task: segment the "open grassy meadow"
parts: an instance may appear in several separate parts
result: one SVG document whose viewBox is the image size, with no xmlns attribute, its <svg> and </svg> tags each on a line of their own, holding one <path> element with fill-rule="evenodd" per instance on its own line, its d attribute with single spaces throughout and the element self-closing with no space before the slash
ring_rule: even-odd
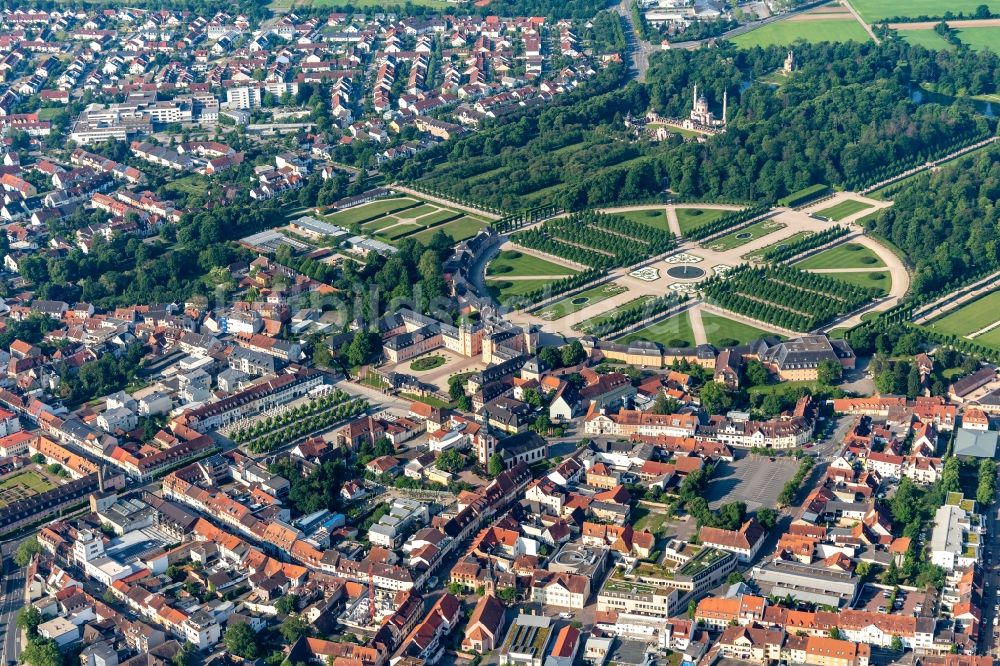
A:
<svg viewBox="0 0 1000 666">
<path fill-rule="evenodd" d="M 748 343 L 770 334 L 753 326 L 718 315 L 702 312 L 702 320 L 709 343 L 717 347 Z"/>
<path fill-rule="evenodd" d="M 928 324 L 928 327 L 960 336 L 966 336 L 988 326 L 1000 318 L 1000 291 L 995 291 L 987 295 L 961 306 L 956 310 Z"/>
<path fill-rule="evenodd" d="M 937 0 L 873 0 L 850 0 L 852 5 L 865 21 L 873 23 L 885 18 L 890 18 L 900 16 L 917 17 L 922 16 L 940 16 L 946 11 L 969 14 L 974 13 L 979 5 L 984 3 L 980 0 L 948 0 L 944 2 Z"/>
<path fill-rule="evenodd" d="M 550 276 L 565 276 L 576 274 L 576 270 L 518 250 L 504 250 L 494 259 L 490 263 L 487 270 L 487 276 L 493 277 Z"/>
<path fill-rule="evenodd" d="M 975 27 L 973 28 L 961 28 L 958 32 L 959 40 L 974 50 L 991 50 L 996 53 L 1000 53 L 1000 27 Z"/>
<path fill-rule="evenodd" d="M 799 20 L 783 20 L 774 22 L 735 37 L 731 40 L 740 48 L 751 48 L 757 46 L 765 47 L 777 45 L 790 45 L 799 40 L 810 42 L 844 42 L 851 41 L 864 42 L 870 39 L 863 27 L 854 19 L 824 19 L 815 21 Z"/>
<path fill-rule="evenodd" d="M 676 211 L 679 225 L 682 235 L 686 235 L 691 231 L 711 222 L 732 211 L 713 209 L 705 209 L 694 207 L 676 207 Z"/>
</svg>

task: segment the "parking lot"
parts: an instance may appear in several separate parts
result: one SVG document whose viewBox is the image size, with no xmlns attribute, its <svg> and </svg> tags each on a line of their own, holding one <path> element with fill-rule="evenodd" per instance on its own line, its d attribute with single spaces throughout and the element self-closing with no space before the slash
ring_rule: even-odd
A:
<svg viewBox="0 0 1000 666">
<path fill-rule="evenodd" d="M 794 458 L 758 456 L 738 451 L 736 460 L 732 463 L 720 462 L 713 475 L 706 494 L 711 509 L 717 509 L 721 504 L 737 501 L 743 501 L 750 513 L 763 506 L 776 507 L 778 497 L 784 485 L 795 475 L 799 464 Z"/>
<path fill-rule="evenodd" d="M 871 585 L 866 585 L 860 593 L 854 605 L 855 608 L 880 613 L 890 613 L 889 605 L 892 591 Z M 900 588 L 896 596 L 896 605 L 890 612 L 897 615 L 920 615 L 928 605 L 925 592 L 919 591 L 908 591 Z M 931 615 L 929 609 L 927 614 Z"/>
</svg>

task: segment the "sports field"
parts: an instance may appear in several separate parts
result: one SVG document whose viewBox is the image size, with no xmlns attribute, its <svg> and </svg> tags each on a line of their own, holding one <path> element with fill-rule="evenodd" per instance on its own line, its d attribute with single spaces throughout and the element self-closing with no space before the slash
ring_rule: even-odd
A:
<svg viewBox="0 0 1000 666">
<path fill-rule="evenodd" d="M 731 40 L 740 48 L 765 47 L 779 45 L 790 45 L 799 40 L 810 42 L 844 42 L 851 41 L 864 42 L 870 39 L 862 26 L 854 19 L 824 19 L 815 21 L 801 20 L 783 20 L 774 22 L 735 37 Z"/>
<path fill-rule="evenodd" d="M 785 223 L 777 222 L 772 219 L 765 219 L 721 237 L 708 243 L 707 247 L 716 251 L 724 251 L 741 246 L 786 227 Z"/>
<path fill-rule="evenodd" d="M 934 329 L 960 336 L 967 336 L 986 327 L 1000 319 L 1000 291 L 995 291 L 979 299 L 963 305 L 953 312 L 926 325 Z"/>
<path fill-rule="evenodd" d="M 677 207 L 676 210 L 679 225 L 682 235 L 685 235 L 694 229 L 698 228 L 715 220 L 732 211 L 715 209 L 703 209 L 695 207 Z"/>
<path fill-rule="evenodd" d="M 867 268 L 884 268 L 885 264 L 873 251 L 866 247 L 857 243 L 848 242 L 831 248 L 811 256 L 804 260 L 795 264 L 796 268 L 805 270 L 812 269 Z"/>
<path fill-rule="evenodd" d="M 702 312 L 702 320 L 709 343 L 717 347 L 730 346 L 741 344 L 745 344 L 771 334 L 749 325 L 717 315 Z"/>
<path fill-rule="evenodd" d="M 977 27 L 973 28 L 961 28 L 958 32 L 958 36 L 959 40 L 974 50 L 991 50 L 996 53 L 1000 53 L 1000 27 Z"/>
<path fill-rule="evenodd" d="M 38 472 L 31 470 L 25 470 L 11 475 L 0 481 L 0 507 L 6 506 L 12 502 L 23 499 L 54 489 L 56 486 L 44 476 Z"/>
<path fill-rule="evenodd" d="M 346 227 L 358 224 L 362 233 L 390 243 L 411 237 L 425 243 L 438 231 L 442 231 L 457 242 L 472 237 L 488 224 L 485 218 L 410 196 L 381 199 L 323 216 L 324 221 Z"/>
<path fill-rule="evenodd" d="M 607 283 L 559 300 L 533 313 L 537 316 L 548 321 L 556 320 L 578 311 L 616 295 L 625 292 L 628 288 L 612 283 Z"/>
<path fill-rule="evenodd" d="M 636 331 L 635 331 L 617 341 L 624 343 L 631 342 L 635 340 L 644 340 L 657 343 L 665 347 L 689 347 L 694 346 L 694 336 L 688 312 L 684 312 Z"/>
<path fill-rule="evenodd" d="M 494 259 L 490 263 L 487 270 L 487 276 L 495 277 L 508 276 L 514 277 L 529 276 L 567 276 L 579 272 L 571 268 L 516 250 L 504 250 Z"/>
<path fill-rule="evenodd" d="M 941 16 L 944 11 L 950 11 L 956 14 L 960 12 L 967 14 L 973 14 L 978 6 L 983 4 L 983 0 L 948 0 L 944 2 L 938 0 L 865 0 L 850 0 L 852 5 L 865 21 L 869 23 L 874 23 L 882 19 L 900 16 L 914 17 L 925 16 Z"/>
<path fill-rule="evenodd" d="M 849 216 L 873 207 L 872 205 L 864 202 L 852 199 L 846 199 L 830 207 L 815 212 L 814 214 L 836 221 L 839 221 Z"/>
</svg>

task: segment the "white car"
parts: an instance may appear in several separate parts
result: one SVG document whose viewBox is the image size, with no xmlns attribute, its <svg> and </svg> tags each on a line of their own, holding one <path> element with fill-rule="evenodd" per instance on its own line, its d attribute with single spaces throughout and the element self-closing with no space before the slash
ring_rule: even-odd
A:
<svg viewBox="0 0 1000 666">
<path fill-rule="evenodd" d="M 569 612 L 560 612 L 559 614 L 559 618 L 565 620 L 570 619 L 573 617 L 573 613 Z"/>
</svg>

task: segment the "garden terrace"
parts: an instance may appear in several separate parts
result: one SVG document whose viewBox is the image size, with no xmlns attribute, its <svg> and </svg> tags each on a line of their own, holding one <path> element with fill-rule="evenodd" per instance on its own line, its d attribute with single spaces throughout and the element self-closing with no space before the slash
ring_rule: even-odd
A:
<svg viewBox="0 0 1000 666">
<path fill-rule="evenodd" d="M 725 214 L 708 223 L 696 227 L 685 232 L 686 237 L 696 240 L 700 240 L 720 233 L 746 223 L 755 218 L 767 213 L 769 209 L 765 206 L 756 206 L 746 209 Z"/>
<path fill-rule="evenodd" d="M 795 240 L 778 244 L 768 249 L 762 253 L 761 258 L 765 261 L 778 263 L 793 258 L 808 251 L 822 246 L 849 233 L 847 228 L 839 225 L 822 231 L 801 237 Z"/>
<path fill-rule="evenodd" d="M 810 331 L 832 320 L 855 310 L 878 295 L 878 290 L 849 284 L 823 275 L 801 271 L 785 266 L 774 266 L 763 268 L 753 268 L 744 265 L 733 270 L 723 279 L 715 278 L 703 284 L 703 291 L 706 297 L 717 306 L 793 331 Z"/>
</svg>

